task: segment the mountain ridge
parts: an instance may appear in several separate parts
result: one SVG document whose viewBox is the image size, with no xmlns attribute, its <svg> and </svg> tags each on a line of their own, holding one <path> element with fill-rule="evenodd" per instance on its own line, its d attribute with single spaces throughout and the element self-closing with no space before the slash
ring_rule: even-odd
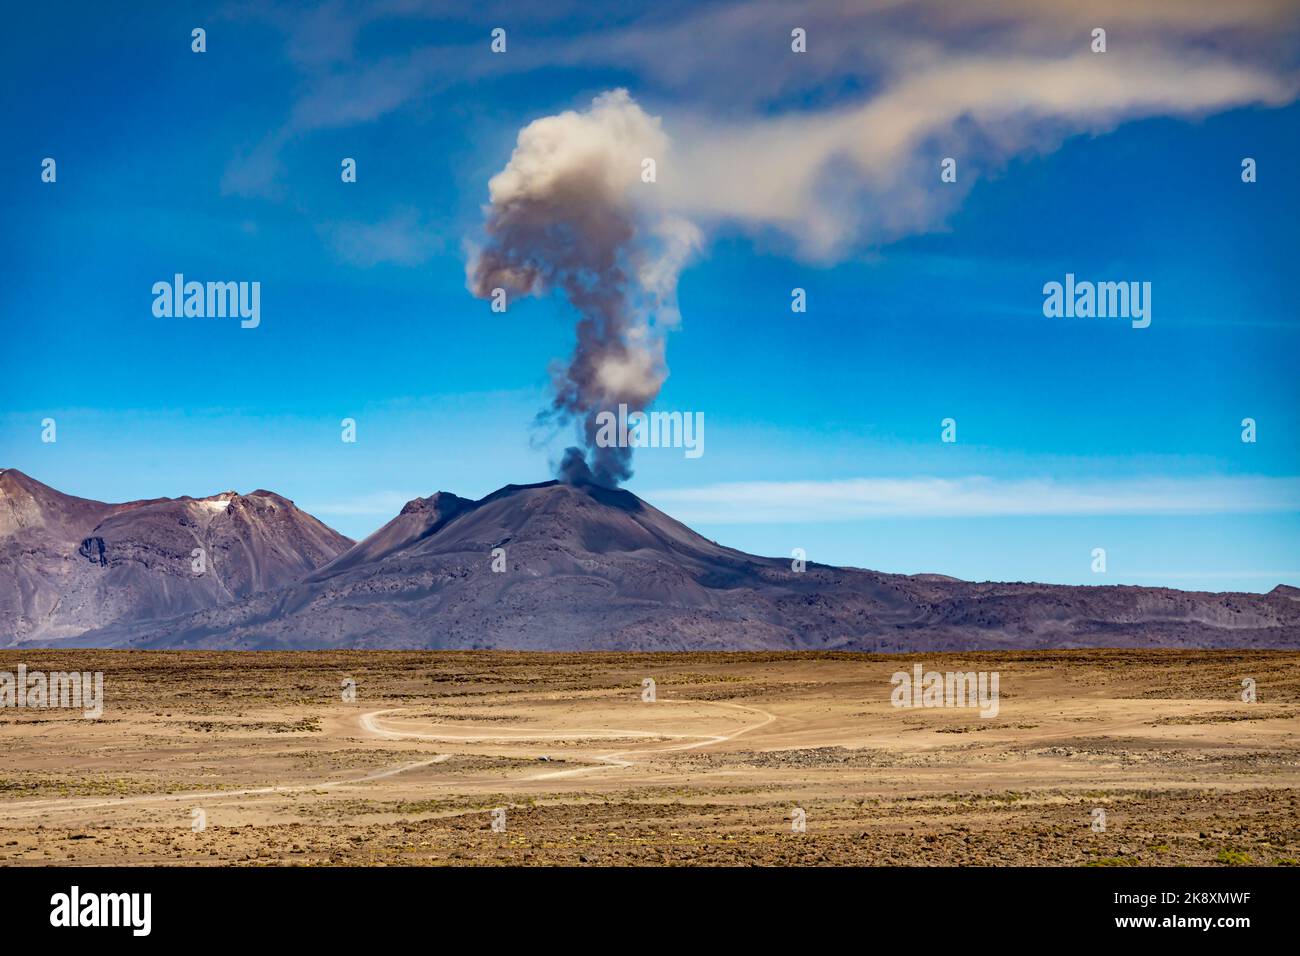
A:
<svg viewBox="0 0 1300 956">
<path fill-rule="evenodd" d="M 388 524 L 291 584 L 161 621 L 101 627 L 78 636 L 72 643 L 97 646 L 239 648 L 419 648 L 571 650 L 846 650 L 875 651 L 1101 647 L 1300 647 L 1300 602 L 1281 586 L 1268 594 L 1191 592 L 1127 585 L 1082 586 L 962 581 L 939 574 L 902 575 L 810 563 L 794 572 L 789 559 L 754 556 L 710 541 L 625 489 L 551 481 L 505 487 L 474 501 L 444 491 L 408 502 Z"/>
<path fill-rule="evenodd" d="M 64 494 L 13 468 L 0 469 L 0 637 L 14 643 L 67 638 L 114 623 L 167 618 L 289 584 L 339 554 L 354 542 L 295 507 L 292 500 L 261 488 L 244 496 L 231 490 L 204 497 L 159 498 L 110 503 Z"/>
</svg>

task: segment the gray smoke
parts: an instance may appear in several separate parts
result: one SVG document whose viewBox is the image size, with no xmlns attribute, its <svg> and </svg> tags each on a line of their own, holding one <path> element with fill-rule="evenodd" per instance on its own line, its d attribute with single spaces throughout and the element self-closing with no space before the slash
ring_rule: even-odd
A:
<svg viewBox="0 0 1300 956">
<path fill-rule="evenodd" d="M 694 225 L 657 209 L 657 184 L 642 182 L 642 161 L 648 157 L 662 164 L 669 144 L 656 119 L 649 116 L 621 89 L 598 96 L 586 112 L 567 112 L 537 120 L 522 130 L 508 165 L 490 181 L 485 230 L 488 240 L 472 259 L 468 274 L 473 294 L 490 299 L 495 289 L 504 289 L 508 298 L 560 290 L 578 313 L 575 348 L 567 361 L 552 366 L 553 400 L 541 421 L 576 422 L 584 447 L 567 449 L 559 470 L 562 479 L 614 485 L 631 476 L 631 448 L 596 446 L 596 415 L 625 403 L 630 411 L 647 409 L 657 396 L 668 373 L 664 357 L 664 333 L 679 322 L 675 302 L 677 275 L 701 239 Z"/>
<path fill-rule="evenodd" d="M 608 481 L 597 480 L 586 460 L 586 454 L 583 449 L 573 446 L 566 448 L 557 469 L 557 475 L 562 481 L 573 485 L 592 484 L 613 485 Z"/>
</svg>

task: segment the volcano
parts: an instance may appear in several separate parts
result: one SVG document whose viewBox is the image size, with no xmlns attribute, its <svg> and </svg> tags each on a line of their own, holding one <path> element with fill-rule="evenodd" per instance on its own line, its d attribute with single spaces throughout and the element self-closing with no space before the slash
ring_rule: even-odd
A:
<svg viewBox="0 0 1300 956">
<path fill-rule="evenodd" d="M 66 495 L 12 468 L 0 470 L 0 643 L 39 642 L 80 635 L 92 629 L 171 618 L 200 609 L 235 602 L 259 592 L 292 584 L 342 553 L 355 543 L 294 506 L 293 502 L 265 489 L 243 495 L 230 491 L 203 498 L 163 498 L 112 504 Z"/>
<path fill-rule="evenodd" d="M 84 630 L 65 645 L 229 649 L 402 648 L 665 651 L 782 650 L 893 651 L 1105 647 L 1300 648 L 1300 590 L 1282 586 L 1267 594 L 1186 592 L 1162 588 L 967 582 L 938 575 L 899 575 L 811 564 L 796 571 L 789 560 L 749 555 L 708 540 L 626 490 L 555 481 L 506 487 L 476 501 L 445 492 L 411 501 L 383 528 L 314 568 L 299 560 L 300 579 L 168 617 L 131 621 L 125 616 Z"/>
</svg>

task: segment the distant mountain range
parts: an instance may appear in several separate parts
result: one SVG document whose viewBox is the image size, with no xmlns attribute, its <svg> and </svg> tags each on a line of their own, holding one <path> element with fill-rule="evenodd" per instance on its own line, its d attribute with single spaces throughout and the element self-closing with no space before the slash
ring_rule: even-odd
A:
<svg viewBox="0 0 1300 956">
<path fill-rule="evenodd" d="M 573 650 L 841 650 L 876 651 L 1104 647 L 1182 647 L 1300 648 L 1300 589 L 1280 585 L 1268 594 L 1186 592 L 1164 588 L 967 582 L 939 575 L 897 575 L 811 564 L 796 572 L 788 559 L 756 557 L 707 540 L 626 490 L 557 482 L 507 486 L 477 501 L 444 492 L 410 502 L 388 524 L 358 544 L 335 532 L 271 491 L 109 504 L 64 495 L 13 469 L 0 471 L 0 644 L 169 648 L 419 648 Z M 205 555 L 202 573 L 195 572 L 195 548 Z"/>
</svg>

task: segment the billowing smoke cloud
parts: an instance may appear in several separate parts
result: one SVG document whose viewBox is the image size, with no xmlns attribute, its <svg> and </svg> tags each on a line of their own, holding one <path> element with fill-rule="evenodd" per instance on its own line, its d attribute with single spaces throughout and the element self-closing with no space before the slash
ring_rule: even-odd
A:
<svg viewBox="0 0 1300 956">
<path fill-rule="evenodd" d="M 539 55 L 548 62 L 632 68 L 657 94 L 682 101 L 671 116 L 672 144 L 662 128 L 621 90 L 599 96 L 588 110 L 547 117 L 524 127 L 508 165 L 491 180 L 485 246 L 470 265 L 470 286 L 478 295 L 562 292 L 580 314 L 574 355 L 556 370 L 552 419 L 579 422 L 585 449 L 562 464 L 576 477 L 589 464 L 592 480 L 614 483 L 630 475 L 630 450 L 595 448 L 596 413 L 623 404 L 640 411 L 656 399 L 666 375 L 663 333 L 677 321 L 677 276 L 701 241 L 697 227 L 740 229 L 789 246 L 800 258 L 828 263 L 942 226 L 974 184 L 1017 158 L 1053 151 L 1071 134 L 1104 133 L 1128 121 L 1155 116 L 1195 117 L 1248 105 L 1283 106 L 1300 95 L 1294 0 L 1185 0 L 1144 3 L 1098 0 L 1082 5 L 1006 0 L 967 4 L 938 0 L 800 3 L 796 20 L 788 3 L 770 0 L 723 1 L 684 18 L 647 17 L 622 27 L 593 29 Z M 816 52 L 794 55 L 787 44 L 792 22 L 805 27 Z M 1109 52 L 1093 52 L 1093 31 L 1100 23 L 1112 32 Z M 660 183 L 641 182 L 641 162 L 656 158 Z M 939 162 L 954 157 L 956 181 L 940 182 Z M 530 68 L 528 59 L 512 55 L 510 68 Z"/>
<path fill-rule="evenodd" d="M 630 410 L 644 410 L 655 400 L 667 375 L 663 335 L 680 321 L 675 299 L 678 274 L 702 240 L 694 224 L 664 211 L 657 203 L 658 183 L 642 181 L 643 160 L 663 166 L 670 145 L 657 119 L 646 114 L 623 89 L 599 95 L 585 113 L 570 111 L 536 120 L 521 131 L 508 165 L 489 182 L 485 243 L 468 266 L 471 291 L 485 299 L 501 288 L 509 297 L 560 290 L 578 313 L 575 348 L 568 361 L 552 367 L 554 399 L 543 419 L 578 422 L 586 450 L 570 449 L 561 464 L 562 477 L 613 485 L 631 476 L 631 448 L 596 446 L 597 413 L 626 404 Z"/>
</svg>

